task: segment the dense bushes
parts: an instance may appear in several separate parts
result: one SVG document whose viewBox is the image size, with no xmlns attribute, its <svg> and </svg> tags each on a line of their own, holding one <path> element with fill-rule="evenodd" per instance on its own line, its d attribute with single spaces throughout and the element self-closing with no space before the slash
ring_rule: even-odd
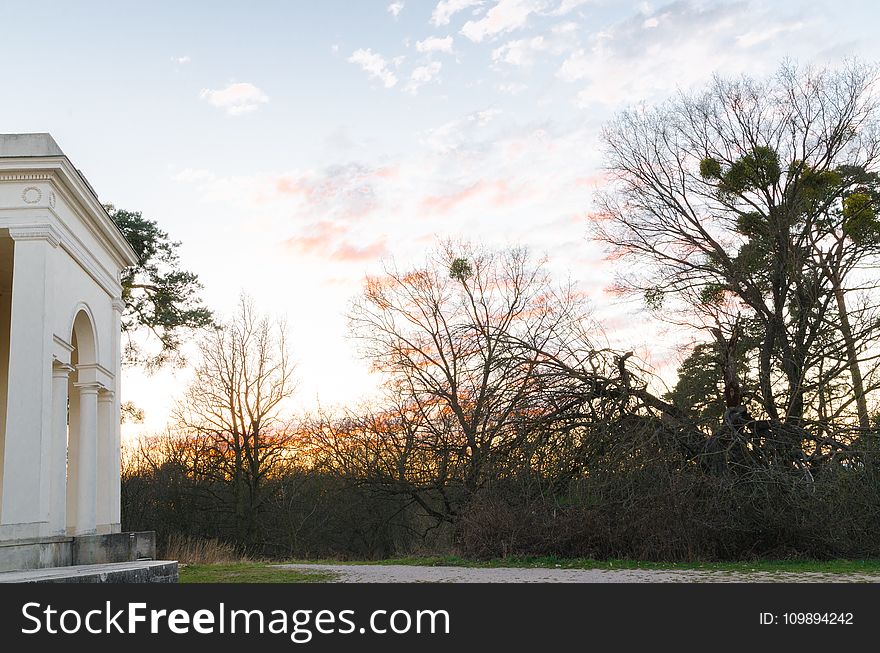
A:
<svg viewBox="0 0 880 653">
<path fill-rule="evenodd" d="M 673 460 L 655 460 L 616 471 L 582 475 L 554 491 L 548 478 L 497 479 L 471 497 L 454 523 L 433 521 L 414 502 L 379 485 L 311 469 L 290 468 L 272 478 L 266 489 L 267 500 L 259 513 L 259 546 L 238 542 L 225 488 L 198 482 L 174 464 L 129 466 L 123 478 L 123 516 L 125 529 L 157 529 L 160 544 L 180 548 L 181 538 L 216 539 L 236 547 L 238 553 L 275 558 L 312 558 L 375 559 L 414 554 L 456 554 L 477 558 L 526 555 L 678 561 L 794 558 L 880 557 L 880 479 L 876 468 L 864 465 L 828 465 L 813 480 L 788 470 L 754 470 L 747 474 L 714 476 L 695 465 Z"/>
<path fill-rule="evenodd" d="M 880 557 L 880 483 L 871 472 L 840 469 L 826 474 L 810 486 L 786 474 L 769 474 L 761 478 L 713 478 L 696 469 L 674 471 L 660 467 L 650 467 L 610 478 L 583 480 L 574 500 L 539 496 L 514 503 L 507 497 L 487 495 L 472 503 L 456 531 L 459 551 L 465 555 L 485 558 L 512 555 L 556 555 L 565 557 L 626 558 L 660 561 L 733 560 L 761 558 L 799 558 Z"/>
<path fill-rule="evenodd" d="M 123 527 L 128 530 L 155 530 L 162 551 L 173 538 L 214 539 L 233 545 L 241 554 L 277 559 L 294 558 L 382 558 L 417 549 L 421 542 L 415 531 L 419 520 L 414 511 L 385 495 L 377 496 L 374 489 L 312 471 L 291 469 L 272 479 L 265 487 L 265 500 L 256 519 L 258 529 L 256 545 L 238 540 L 234 515 L 230 508 L 233 498 L 228 487 L 196 480 L 165 463 L 154 470 L 147 466 L 125 470 L 122 479 L 122 509 Z"/>
</svg>

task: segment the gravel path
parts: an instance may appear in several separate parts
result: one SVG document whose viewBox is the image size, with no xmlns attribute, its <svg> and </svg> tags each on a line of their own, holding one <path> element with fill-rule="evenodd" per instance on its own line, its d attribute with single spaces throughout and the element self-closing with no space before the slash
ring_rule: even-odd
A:
<svg viewBox="0 0 880 653">
<path fill-rule="evenodd" d="M 862 574 L 843 574 L 808 572 L 738 572 L 722 571 L 625 569 L 617 570 L 594 569 L 504 568 L 436 567 L 400 565 L 352 565 L 286 564 L 279 567 L 320 572 L 328 572 L 337 576 L 336 582 L 351 583 L 616 583 L 635 582 L 639 583 L 750 582 L 796 582 L 811 583 L 834 582 L 880 582 L 880 575 Z"/>
</svg>

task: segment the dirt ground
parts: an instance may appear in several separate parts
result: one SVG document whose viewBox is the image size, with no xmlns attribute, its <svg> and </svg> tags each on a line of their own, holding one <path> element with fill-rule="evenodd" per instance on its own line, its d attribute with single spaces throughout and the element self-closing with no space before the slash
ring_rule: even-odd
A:
<svg viewBox="0 0 880 653">
<path fill-rule="evenodd" d="M 831 582 L 880 582 L 880 575 L 806 572 L 741 572 L 725 571 L 625 569 L 617 570 L 594 569 L 504 568 L 436 567 L 400 565 L 350 565 L 288 564 L 279 566 L 287 568 L 331 573 L 337 575 L 337 582 L 350 583 L 574 583 L 634 583 L 776 582 L 822 583 Z"/>
</svg>

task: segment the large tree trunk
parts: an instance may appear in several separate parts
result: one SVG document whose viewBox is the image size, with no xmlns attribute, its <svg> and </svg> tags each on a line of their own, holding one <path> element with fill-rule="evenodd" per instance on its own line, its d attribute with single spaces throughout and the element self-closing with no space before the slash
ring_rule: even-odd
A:
<svg viewBox="0 0 880 653">
<path fill-rule="evenodd" d="M 776 338 L 776 332 L 774 323 L 772 318 L 767 320 L 767 329 L 762 344 L 760 352 L 759 377 L 759 384 L 762 396 L 764 408 L 770 419 L 777 422 L 779 418 L 772 387 L 772 356 Z"/>
<path fill-rule="evenodd" d="M 858 356 L 845 302 L 845 295 L 840 283 L 839 275 L 835 271 L 830 276 L 833 286 L 833 290 L 839 314 L 840 331 L 844 341 L 857 409 L 860 429 L 865 430 L 870 429 L 870 421 L 862 376 L 858 360 Z"/>
<path fill-rule="evenodd" d="M 796 360 L 790 356 L 784 356 L 782 367 L 788 384 L 790 389 L 790 395 L 785 422 L 791 424 L 801 426 L 803 419 L 805 406 L 803 384 L 803 365 L 801 361 Z"/>
</svg>

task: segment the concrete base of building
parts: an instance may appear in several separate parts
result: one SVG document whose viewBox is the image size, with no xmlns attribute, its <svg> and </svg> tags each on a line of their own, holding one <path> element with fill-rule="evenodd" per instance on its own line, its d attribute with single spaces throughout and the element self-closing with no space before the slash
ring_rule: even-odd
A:
<svg viewBox="0 0 880 653">
<path fill-rule="evenodd" d="M 84 565 L 0 572 L 0 583 L 178 583 L 178 562 L 172 561 L 141 560 L 121 563 Z"/>
<path fill-rule="evenodd" d="M 141 560 L 156 560 L 156 542 L 155 531 L 117 533 L 71 537 L 59 537 L 24 539 L 0 541 L 0 572 L 40 569 L 86 565 L 123 563 Z"/>
</svg>

